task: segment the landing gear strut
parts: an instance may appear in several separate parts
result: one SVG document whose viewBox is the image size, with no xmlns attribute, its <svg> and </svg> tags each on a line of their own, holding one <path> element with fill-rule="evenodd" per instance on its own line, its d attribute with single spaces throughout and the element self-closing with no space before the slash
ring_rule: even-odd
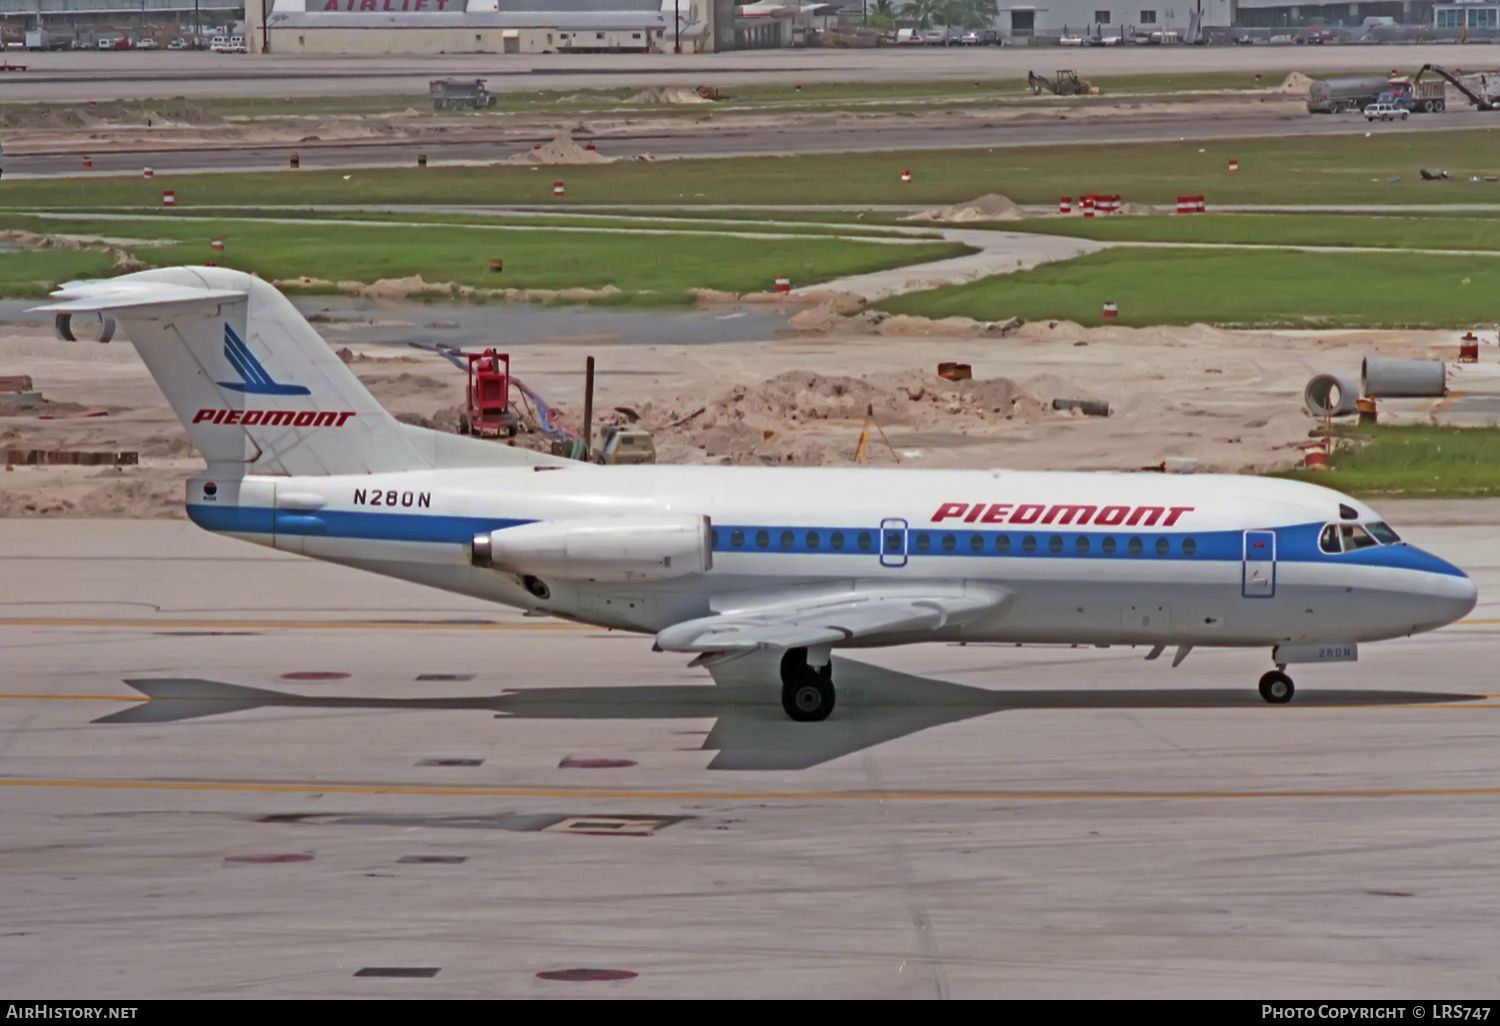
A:
<svg viewBox="0 0 1500 1026">
<path fill-rule="evenodd" d="M 796 722 L 814 722 L 826 719 L 833 709 L 835 702 L 835 691 L 832 681 L 832 667 L 831 660 L 820 667 L 811 667 L 808 662 L 807 648 L 794 648 L 786 651 L 781 661 L 782 703 L 787 715 Z"/>
<path fill-rule="evenodd" d="M 1259 691 L 1262 698 L 1267 702 L 1273 704 L 1285 704 L 1290 702 L 1295 692 L 1294 683 L 1290 677 L 1279 670 L 1273 670 L 1263 675 L 1259 683 Z"/>
</svg>

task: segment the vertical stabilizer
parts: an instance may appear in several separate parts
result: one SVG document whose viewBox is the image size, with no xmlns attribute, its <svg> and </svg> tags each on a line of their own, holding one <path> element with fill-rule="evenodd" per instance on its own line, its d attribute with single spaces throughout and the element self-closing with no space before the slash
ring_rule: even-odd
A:
<svg viewBox="0 0 1500 1026">
<path fill-rule="evenodd" d="M 66 283 L 39 312 L 63 314 L 109 312 L 122 326 L 215 475 L 325 475 L 393 472 L 437 467 L 531 465 L 558 460 L 533 452 L 403 424 L 386 411 L 287 299 L 272 286 L 248 274 L 214 267 L 176 267 L 136 273 L 112 279 Z"/>
</svg>

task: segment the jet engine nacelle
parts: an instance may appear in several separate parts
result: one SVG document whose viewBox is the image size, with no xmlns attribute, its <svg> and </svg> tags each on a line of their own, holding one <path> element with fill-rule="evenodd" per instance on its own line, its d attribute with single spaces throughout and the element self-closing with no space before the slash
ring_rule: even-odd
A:
<svg viewBox="0 0 1500 1026">
<path fill-rule="evenodd" d="M 712 568 L 711 527 L 706 516 L 665 514 L 656 516 L 597 517 L 535 523 L 474 535 L 471 560 L 475 566 L 491 567 L 529 576 L 607 582 L 668 579 L 706 572 Z"/>
</svg>

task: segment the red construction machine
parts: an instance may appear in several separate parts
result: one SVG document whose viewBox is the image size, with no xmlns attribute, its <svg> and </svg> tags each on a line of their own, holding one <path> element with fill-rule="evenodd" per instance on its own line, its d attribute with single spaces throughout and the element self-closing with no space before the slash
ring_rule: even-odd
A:
<svg viewBox="0 0 1500 1026">
<path fill-rule="evenodd" d="M 510 387 L 511 383 L 509 355 L 499 353 L 492 348 L 479 353 L 466 353 L 467 367 L 466 411 L 460 418 L 460 433 L 484 438 L 513 437 L 517 434 L 520 423 L 518 415 L 510 406 Z"/>
</svg>

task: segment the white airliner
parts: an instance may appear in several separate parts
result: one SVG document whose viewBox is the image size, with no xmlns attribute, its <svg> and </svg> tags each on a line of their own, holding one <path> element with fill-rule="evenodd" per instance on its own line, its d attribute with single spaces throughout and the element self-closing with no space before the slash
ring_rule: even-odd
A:
<svg viewBox="0 0 1500 1026">
<path fill-rule="evenodd" d="M 1267 702 L 1287 703 L 1294 690 L 1287 663 L 1355 660 L 1359 643 L 1431 631 L 1465 616 L 1476 605 L 1476 586 L 1455 566 L 1404 542 L 1364 504 L 1322 487 L 1257 477 L 1115 473 L 591 465 L 403 424 L 383 409 L 280 292 L 252 276 L 220 268 L 182 267 L 66 284 L 41 311 L 64 315 L 103 312 L 116 316 L 208 463 L 207 471 L 187 482 L 187 512 L 203 528 L 255 543 L 575 621 L 655 635 L 658 650 L 697 654 L 695 665 L 714 665 L 755 650 L 779 650 L 783 707 L 794 720 L 823 720 L 835 706 L 831 650 L 942 641 L 1146 646 L 1151 660 L 1174 647 L 1176 667 L 1195 646 L 1267 648 L 1276 667 L 1259 680 Z"/>
</svg>

